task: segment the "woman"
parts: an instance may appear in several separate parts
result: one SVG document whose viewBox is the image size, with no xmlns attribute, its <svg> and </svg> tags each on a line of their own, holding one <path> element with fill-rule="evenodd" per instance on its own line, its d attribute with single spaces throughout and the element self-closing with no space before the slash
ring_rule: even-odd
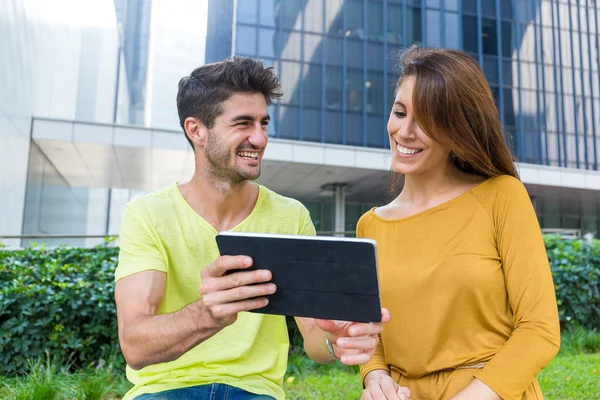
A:
<svg viewBox="0 0 600 400">
<path fill-rule="evenodd" d="M 357 236 L 375 239 L 377 243 L 382 304 L 391 311 L 392 319 L 384 328 L 376 354 L 370 362 L 361 366 L 364 389 L 362 399 L 406 399 L 403 386 L 410 389 L 411 400 L 476 399 L 543 399 L 536 376 L 558 352 L 560 340 L 559 320 L 552 278 L 539 225 L 528 194 L 520 181 L 504 137 L 492 94 L 479 65 L 468 55 L 459 51 L 411 47 L 401 56 L 402 69 L 388 125 L 393 170 L 404 177 L 403 191 L 391 203 L 368 212 L 358 221 Z"/>
</svg>

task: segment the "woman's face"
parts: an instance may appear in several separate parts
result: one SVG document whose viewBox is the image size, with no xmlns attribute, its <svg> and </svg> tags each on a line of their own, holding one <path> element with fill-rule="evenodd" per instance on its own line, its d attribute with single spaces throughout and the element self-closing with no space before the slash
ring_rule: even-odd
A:
<svg viewBox="0 0 600 400">
<path fill-rule="evenodd" d="M 392 108 L 387 127 L 390 141 L 390 147 L 392 155 L 392 167 L 395 172 L 405 175 L 420 174 L 432 171 L 439 168 L 444 168 L 448 165 L 449 151 L 426 135 L 426 134 L 416 122 L 412 102 L 412 97 L 415 80 L 413 76 L 405 77 L 397 91 L 394 104 Z"/>
</svg>

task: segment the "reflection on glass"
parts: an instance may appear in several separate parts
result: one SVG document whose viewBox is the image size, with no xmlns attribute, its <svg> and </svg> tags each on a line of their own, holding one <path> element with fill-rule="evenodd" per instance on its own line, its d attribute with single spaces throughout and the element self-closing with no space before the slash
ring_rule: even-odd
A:
<svg viewBox="0 0 600 400">
<path fill-rule="evenodd" d="M 320 33 L 323 31 L 323 0 L 306 0 L 305 11 L 305 31 L 309 32 Z"/>
<path fill-rule="evenodd" d="M 367 46 L 367 68 L 374 70 L 383 70 L 384 55 L 383 50 L 383 45 L 379 43 L 369 43 Z"/>
<path fill-rule="evenodd" d="M 322 63 L 322 46 L 324 45 L 323 40 L 323 36 L 313 34 L 305 33 L 304 38 L 304 60 L 309 62 L 318 63 Z"/>
<path fill-rule="evenodd" d="M 260 0 L 259 17 L 259 24 L 267 26 L 274 27 L 276 26 L 279 10 L 279 3 L 274 0 Z M 240 2 L 237 3 L 240 4 Z"/>
<path fill-rule="evenodd" d="M 501 22 L 502 40 L 502 57 L 511 57 L 513 50 L 513 39 L 512 24 L 508 22 Z"/>
<path fill-rule="evenodd" d="M 321 110 L 316 110 L 304 108 L 303 112 L 302 131 L 302 140 L 317 142 L 321 142 Z"/>
<path fill-rule="evenodd" d="M 482 19 L 482 34 L 481 32 L 482 40 L 482 46 L 483 54 L 494 55 L 498 55 L 497 29 L 497 25 L 495 20 L 487 19 Z"/>
<path fill-rule="evenodd" d="M 285 61 L 280 64 L 282 65 L 280 78 L 283 94 L 281 101 L 283 103 L 298 104 L 299 100 L 299 90 L 301 69 L 299 63 L 291 62 L 285 62 Z"/>
<path fill-rule="evenodd" d="M 487 79 L 490 84 L 498 84 L 498 63 L 496 57 L 490 57 L 486 56 L 484 59 L 484 66 L 483 70 Z"/>
<path fill-rule="evenodd" d="M 343 8 L 344 0 L 326 0 L 325 27 L 325 32 L 331 35 L 338 36 L 343 36 L 344 33 L 343 28 Z"/>
<path fill-rule="evenodd" d="M 308 107 L 313 107 L 320 108 L 322 103 L 322 66 L 318 64 L 304 64 L 304 70 L 303 97 L 304 105 Z"/>
<path fill-rule="evenodd" d="M 403 27 L 402 26 L 402 5 L 388 4 L 387 15 L 387 27 L 386 38 L 388 43 L 393 44 L 402 44 Z"/>
<path fill-rule="evenodd" d="M 427 10 L 426 14 L 427 22 L 427 33 L 426 35 L 427 45 L 433 47 L 437 47 L 441 45 L 440 19 L 440 12 L 436 10 Z"/>
<path fill-rule="evenodd" d="M 302 34 L 299 32 L 294 32 L 284 31 L 279 33 L 281 35 L 280 42 L 282 46 L 280 57 L 284 59 L 295 60 L 301 61 L 301 54 L 302 44 Z"/>
<path fill-rule="evenodd" d="M 477 17 L 466 16 L 462 16 L 463 24 L 463 50 L 469 52 L 474 53 L 478 53 L 478 42 L 477 21 Z"/>
<path fill-rule="evenodd" d="M 299 111 L 298 107 L 293 107 L 281 105 L 279 108 L 278 124 L 277 125 L 279 129 L 278 137 L 288 139 L 298 139 L 299 119 Z"/>
<path fill-rule="evenodd" d="M 462 6 L 463 12 L 466 12 L 476 14 L 477 12 L 477 0 L 462 0 Z M 486 0 L 481 0 L 482 2 Z"/>
<path fill-rule="evenodd" d="M 503 89 L 504 105 L 504 121 L 505 125 L 510 126 L 516 126 L 515 111 L 513 99 L 513 93 L 512 89 Z"/>
<path fill-rule="evenodd" d="M 326 111 L 325 132 L 325 142 L 329 143 L 342 144 L 342 111 Z"/>
<path fill-rule="evenodd" d="M 422 38 L 422 34 L 421 13 L 421 9 L 408 7 L 407 12 L 408 12 L 407 19 L 407 44 L 410 45 L 416 42 L 421 42 Z"/>
<path fill-rule="evenodd" d="M 345 144 L 357 146 L 361 146 L 363 143 L 363 137 L 362 114 L 357 112 L 352 112 L 348 111 L 346 115 L 346 139 Z"/>
<path fill-rule="evenodd" d="M 491 17 L 495 18 L 496 12 L 496 0 L 481 0 L 481 4 L 482 14 L 485 17 Z"/>
<path fill-rule="evenodd" d="M 459 14 L 457 13 L 446 12 L 444 16 L 445 20 L 445 33 L 443 38 L 445 42 L 444 46 L 451 49 L 460 49 L 460 35 L 458 34 L 459 30 Z"/>
<path fill-rule="evenodd" d="M 344 36 L 351 38 L 363 39 L 365 37 L 365 33 L 363 25 L 363 4 L 362 0 L 346 0 L 347 14 L 347 29 Z"/>
<path fill-rule="evenodd" d="M 347 40 L 347 66 L 354 68 L 363 68 L 363 48 L 364 42 L 356 40 Z"/>
<path fill-rule="evenodd" d="M 328 65 L 338 66 L 342 66 L 343 56 L 343 43 L 342 39 L 327 37 L 325 41 L 326 51 L 326 60 Z"/>
<path fill-rule="evenodd" d="M 275 49 L 279 47 L 276 42 L 277 37 L 274 29 L 259 29 L 259 44 L 258 55 L 262 57 L 275 57 Z"/>
<path fill-rule="evenodd" d="M 387 134 L 385 130 L 384 123 L 384 118 L 379 115 L 371 116 L 370 114 L 367 118 L 367 133 L 366 131 L 367 139 L 367 146 L 372 147 L 383 147 L 384 143 L 384 138 L 387 138 Z"/>
<path fill-rule="evenodd" d="M 302 14 L 304 6 L 303 4 L 303 0 L 287 0 L 280 3 L 282 11 L 282 25 L 284 29 L 288 29 L 300 31 L 302 28 Z"/>
<path fill-rule="evenodd" d="M 383 74 L 380 72 L 372 71 L 368 71 L 367 76 L 367 81 L 365 82 L 365 86 L 367 93 L 367 113 L 383 114 L 383 100 L 382 96 L 383 90 Z"/>
</svg>

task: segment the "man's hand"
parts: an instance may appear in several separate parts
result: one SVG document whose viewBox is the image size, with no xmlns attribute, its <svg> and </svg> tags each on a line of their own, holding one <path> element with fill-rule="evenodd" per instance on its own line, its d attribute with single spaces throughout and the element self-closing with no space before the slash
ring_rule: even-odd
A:
<svg viewBox="0 0 600 400">
<path fill-rule="evenodd" d="M 208 317 L 209 323 L 220 329 L 232 324 L 237 320 L 237 313 L 261 308 L 267 305 L 268 301 L 264 296 L 272 294 L 276 291 L 276 286 L 272 283 L 265 283 L 272 279 L 271 272 L 267 270 L 245 271 L 234 272 L 228 275 L 228 271 L 247 268 L 252 265 L 252 259 L 247 256 L 221 256 L 201 271 L 201 283 L 199 291 L 202 296 L 198 303 L 202 308 L 202 314 Z"/>
<path fill-rule="evenodd" d="M 450 400 L 501 400 L 501 397 L 497 394 L 488 386 L 482 381 L 476 378 L 473 381 L 457 394 Z"/>
<path fill-rule="evenodd" d="M 374 370 L 367 374 L 364 381 L 365 388 L 361 396 L 361 400 L 408 400 L 410 397 L 410 391 L 408 388 L 399 386 L 390 376 L 388 372 L 383 370 Z"/>
<path fill-rule="evenodd" d="M 341 362 L 348 365 L 355 365 L 367 363 L 373 356 L 379 341 L 379 334 L 383 328 L 383 324 L 390 320 L 390 313 L 385 307 L 382 311 L 382 320 L 378 323 L 365 323 L 324 320 L 319 319 L 315 320 L 319 328 L 325 332 L 327 338 L 331 343 L 334 349 L 334 353 Z"/>
</svg>

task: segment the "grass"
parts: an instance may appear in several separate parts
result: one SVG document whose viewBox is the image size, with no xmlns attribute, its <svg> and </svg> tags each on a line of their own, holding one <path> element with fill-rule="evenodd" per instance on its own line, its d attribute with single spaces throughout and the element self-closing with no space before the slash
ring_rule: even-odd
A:
<svg viewBox="0 0 600 400">
<path fill-rule="evenodd" d="M 19 400 L 116 400 L 121 398 L 132 385 L 125 379 L 122 367 L 110 361 L 106 363 L 102 362 L 70 374 L 66 366 L 58 366 L 48 359 L 30 365 L 30 370 L 27 375 L 17 378 L 8 378 L 0 376 L 0 399 Z M 563 334 L 560 353 L 538 377 L 547 400 L 559 400 L 600 399 L 600 332 L 575 329 Z M 319 365 L 314 363 L 301 353 L 293 351 L 291 355 L 284 383 L 284 388 L 290 400 L 314 400 L 359 399 L 361 391 L 361 385 L 357 367 L 350 367 L 337 363 L 329 365 Z"/>
</svg>

